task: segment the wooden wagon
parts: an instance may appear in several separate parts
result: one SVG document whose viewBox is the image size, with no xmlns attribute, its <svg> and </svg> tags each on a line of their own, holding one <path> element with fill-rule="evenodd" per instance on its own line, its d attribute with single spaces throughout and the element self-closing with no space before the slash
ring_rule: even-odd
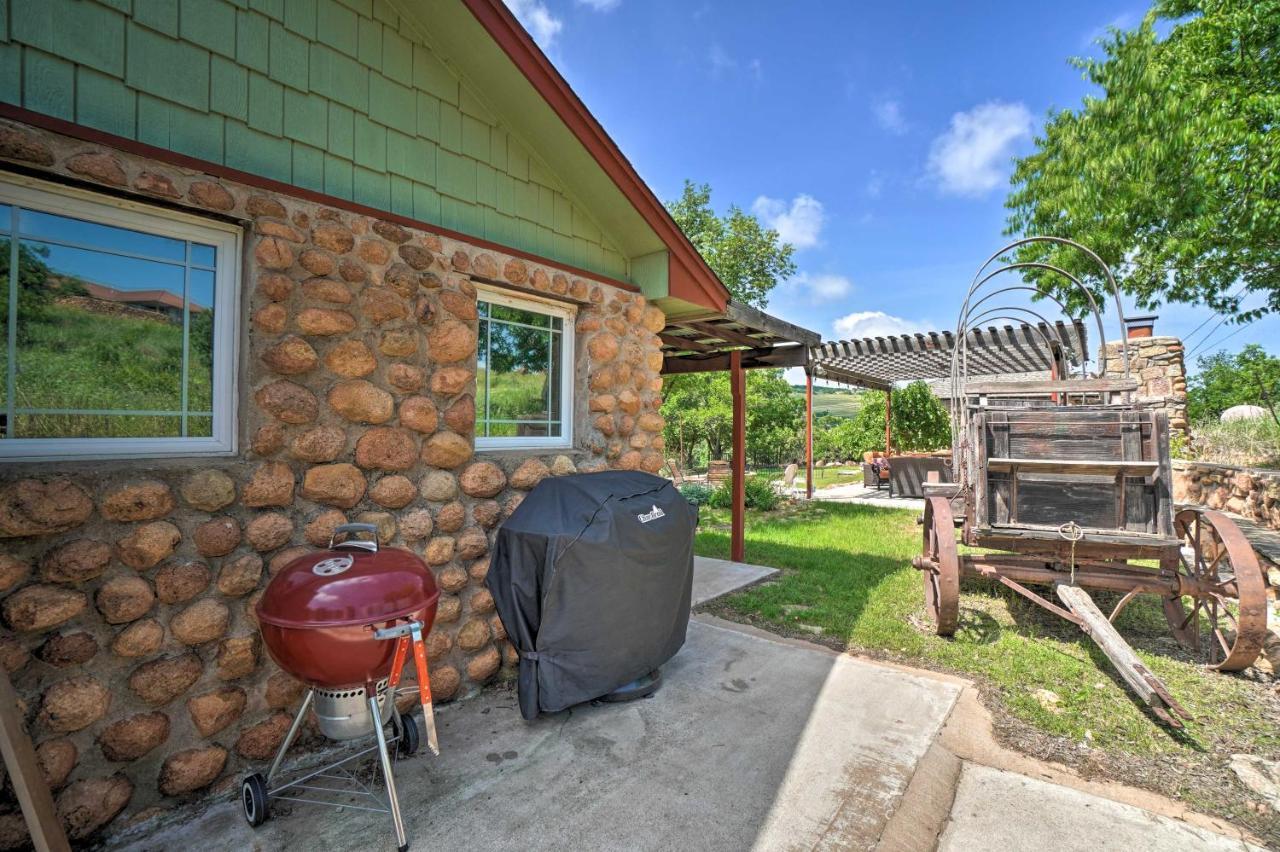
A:
<svg viewBox="0 0 1280 852">
<path fill-rule="evenodd" d="M 1137 383 L 1127 377 L 1127 362 L 1120 378 L 1070 377 L 1064 353 L 1047 341 L 1050 373 L 1064 378 L 1019 383 L 968 381 L 961 362 L 953 373 L 954 483 L 926 485 L 922 553 L 912 561 L 922 572 L 927 605 L 939 635 L 952 635 L 958 627 L 960 579 L 981 578 L 995 581 L 1081 627 L 1100 646 L 1126 682 L 1161 720 L 1178 727 L 1185 712 L 1118 634 L 1112 623 L 1137 594 L 1157 594 L 1173 635 L 1214 669 L 1233 672 L 1250 666 L 1260 651 L 1266 632 L 1267 581 L 1252 548 L 1234 522 L 1219 512 L 1195 508 L 1176 509 L 1172 501 L 1169 430 L 1166 414 L 1131 402 Z M 1089 588 L 1121 594 L 1109 616 L 1102 613 L 1088 595 Z M 1051 587 L 1052 595 L 1041 595 L 1029 586 Z M 976 550 L 961 555 L 958 543 Z"/>
</svg>

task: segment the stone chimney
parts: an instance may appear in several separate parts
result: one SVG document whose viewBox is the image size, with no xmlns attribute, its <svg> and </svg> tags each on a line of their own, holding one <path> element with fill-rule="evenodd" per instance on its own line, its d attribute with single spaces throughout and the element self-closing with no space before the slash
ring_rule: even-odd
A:
<svg viewBox="0 0 1280 852">
<path fill-rule="evenodd" d="M 1184 359 L 1184 345 L 1178 337 L 1154 335 L 1155 315 L 1127 317 L 1125 330 L 1128 340 L 1108 342 L 1105 347 L 1108 377 L 1119 378 L 1123 376 L 1123 349 L 1128 348 L 1130 376 L 1140 382 L 1135 401 L 1144 407 L 1166 410 L 1168 415 L 1171 432 L 1188 433 L 1186 373 Z"/>
</svg>

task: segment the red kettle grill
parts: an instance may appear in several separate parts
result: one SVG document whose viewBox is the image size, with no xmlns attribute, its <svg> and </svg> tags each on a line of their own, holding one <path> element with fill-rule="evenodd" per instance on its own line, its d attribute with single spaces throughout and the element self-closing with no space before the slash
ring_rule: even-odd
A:
<svg viewBox="0 0 1280 852">
<path fill-rule="evenodd" d="M 268 819 L 271 798 L 343 807 L 351 803 L 333 800 L 336 793 L 372 797 L 375 810 L 390 813 L 400 851 L 408 849 L 396 791 L 389 746 L 402 755 L 414 754 L 419 744 L 418 726 L 411 715 L 394 713 L 395 696 L 408 652 L 412 648 L 429 749 L 439 755 L 423 637 L 431 630 L 440 594 L 432 572 L 414 553 L 398 548 L 379 549 L 374 524 L 353 523 L 337 526 L 327 549 L 303 556 L 286 565 L 269 583 L 255 610 L 268 655 L 286 672 L 310 686 L 266 774 L 252 773 L 242 782 L 242 803 L 246 819 L 255 827 Z M 282 784 L 271 785 L 309 709 L 314 709 L 321 733 L 334 740 L 350 740 L 374 734 L 376 742 L 355 753 Z M 376 750 L 386 788 L 386 801 L 341 767 Z M 371 537 L 334 542 L 339 536 L 365 533 Z M 327 782 L 349 780 L 353 782 L 336 788 Z M 394 730 L 390 738 L 384 730 L 389 722 Z"/>
</svg>

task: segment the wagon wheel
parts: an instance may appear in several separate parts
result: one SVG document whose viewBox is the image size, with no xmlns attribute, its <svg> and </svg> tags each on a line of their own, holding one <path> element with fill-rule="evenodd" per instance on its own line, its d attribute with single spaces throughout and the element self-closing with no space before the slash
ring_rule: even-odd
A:
<svg viewBox="0 0 1280 852">
<path fill-rule="evenodd" d="M 949 500 L 945 497 L 933 496 L 926 499 L 923 520 L 923 556 L 938 567 L 922 571 L 926 604 L 934 621 L 937 635 L 950 636 L 954 634 L 958 622 L 959 564 L 952 511 Z"/>
<path fill-rule="evenodd" d="M 1235 523 L 1219 512 L 1210 510 L 1184 509 L 1175 517 L 1175 532 L 1184 544 L 1174 569 L 1186 593 L 1164 597 L 1163 607 L 1173 635 L 1186 647 L 1198 653 L 1206 643 L 1210 667 L 1223 671 L 1238 671 L 1250 666 L 1260 652 L 1266 632 L 1266 584 L 1256 554 Z"/>
</svg>

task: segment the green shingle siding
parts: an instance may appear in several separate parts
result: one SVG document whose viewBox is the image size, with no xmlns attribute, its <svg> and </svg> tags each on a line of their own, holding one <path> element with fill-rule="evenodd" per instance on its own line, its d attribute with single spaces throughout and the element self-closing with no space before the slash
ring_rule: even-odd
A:
<svg viewBox="0 0 1280 852">
<path fill-rule="evenodd" d="M 283 131 L 286 136 L 314 147 L 323 149 L 327 145 L 328 133 L 328 102 L 319 96 L 300 93 L 286 87 L 284 94 Z"/>
<path fill-rule="evenodd" d="M 263 133 L 276 137 L 283 136 L 283 87 L 271 80 L 258 74 L 249 74 L 249 97 L 248 120 L 249 126 Z"/>
<path fill-rule="evenodd" d="M 181 0 L 179 36 L 183 39 L 188 40 L 228 57 L 235 57 L 237 32 L 235 7 L 221 0 Z"/>
<path fill-rule="evenodd" d="M 75 93 L 76 105 L 76 122 L 121 136 L 131 136 L 135 131 L 137 94 L 116 78 L 108 76 L 82 66 L 77 69 Z"/>
<path fill-rule="evenodd" d="M 324 154 L 323 150 L 295 142 L 292 149 L 293 184 L 300 187 L 320 192 L 324 191 Z"/>
<path fill-rule="evenodd" d="M 270 24 L 269 39 L 269 70 L 271 78 L 277 81 L 300 91 L 306 91 L 308 87 L 308 78 L 309 46 L 306 39 L 287 30 L 283 25 L 274 22 Z"/>
<path fill-rule="evenodd" d="M 237 30 L 236 57 L 238 62 L 262 73 L 268 73 L 269 37 L 269 19 L 249 11 L 237 11 Z"/>
<path fill-rule="evenodd" d="M 249 105 L 248 72 L 245 68 L 219 56 L 213 56 L 211 61 L 210 82 L 210 106 L 213 111 L 241 120 L 247 120 Z"/>
<path fill-rule="evenodd" d="M 311 90 L 360 112 L 367 112 L 369 87 L 368 80 L 369 71 L 354 60 L 321 44 L 312 43 L 310 51 L 310 70 L 309 77 Z"/>
<path fill-rule="evenodd" d="M 285 0 L 284 17 L 284 25 L 304 38 L 313 40 L 316 36 L 317 28 L 317 0 Z"/>
<path fill-rule="evenodd" d="M 23 67 L 23 102 L 29 108 L 58 118 L 74 120 L 74 64 L 35 50 L 27 50 Z"/>
<path fill-rule="evenodd" d="M 357 56 L 358 46 L 358 17 L 354 12 L 333 0 L 317 0 L 317 40 L 352 57 Z"/>
<path fill-rule="evenodd" d="M 259 132 L 239 122 L 227 120 L 226 125 L 226 165 L 237 169 L 287 183 L 291 180 L 292 166 L 292 147 L 289 141 L 270 134 Z"/>
<path fill-rule="evenodd" d="M 18 104 L 22 103 L 21 80 L 21 72 L 22 50 L 19 45 L 6 43 L 0 45 L 0 101 Z"/>
<path fill-rule="evenodd" d="M 133 13 L 134 22 L 147 26 L 172 37 L 178 37 L 178 0 L 145 0 L 137 3 Z"/>
<path fill-rule="evenodd" d="M 187 155 L 448 227 L 471 235 L 621 276 L 627 263 L 601 234 L 593 219 L 564 193 L 561 181 L 504 128 L 480 95 L 462 83 L 386 0 L 0 0 L 0 100 Z"/>
</svg>

